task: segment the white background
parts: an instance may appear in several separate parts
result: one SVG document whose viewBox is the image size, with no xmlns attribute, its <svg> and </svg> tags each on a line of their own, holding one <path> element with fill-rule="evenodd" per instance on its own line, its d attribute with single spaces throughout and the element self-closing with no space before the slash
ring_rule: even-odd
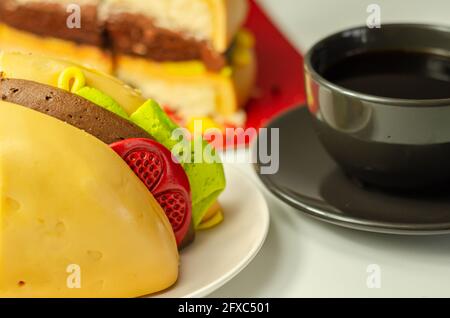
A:
<svg viewBox="0 0 450 318">
<path fill-rule="evenodd" d="M 405 237 L 365 233 L 341 228 L 316 221 L 309 218 L 273 198 L 269 193 L 265 192 L 271 211 L 271 229 L 266 243 L 261 252 L 249 266 L 233 280 L 211 296 L 216 297 L 427 297 L 450 297 L 450 236 L 430 237 Z M 380 5 L 382 10 L 382 22 L 421 22 L 450 25 L 450 0 L 387 0 L 383 1 L 365 0 L 260 0 L 260 2 L 297 47 L 303 51 L 307 50 L 313 43 L 326 35 L 347 27 L 364 24 L 367 17 L 366 9 L 369 4 L 376 3 Z M 378 264 L 381 268 L 381 289 L 368 289 L 366 283 L 367 275 L 366 270 L 369 264 Z M 249 178 L 254 178 L 256 186 L 260 186 L 250 166 L 242 166 Z"/>
</svg>

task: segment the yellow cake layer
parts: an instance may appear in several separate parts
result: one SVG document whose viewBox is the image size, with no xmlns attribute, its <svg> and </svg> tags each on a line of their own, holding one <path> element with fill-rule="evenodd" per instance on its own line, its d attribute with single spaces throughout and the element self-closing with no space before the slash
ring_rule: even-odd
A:
<svg viewBox="0 0 450 318">
<path fill-rule="evenodd" d="M 98 70 L 109 74 L 113 74 L 113 60 L 110 54 L 97 47 L 77 44 L 69 41 L 53 38 L 44 38 L 28 32 L 21 31 L 0 23 L 0 50 L 6 51 L 31 53 L 45 55 L 54 58 L 69 60 Z"/>
</svg>

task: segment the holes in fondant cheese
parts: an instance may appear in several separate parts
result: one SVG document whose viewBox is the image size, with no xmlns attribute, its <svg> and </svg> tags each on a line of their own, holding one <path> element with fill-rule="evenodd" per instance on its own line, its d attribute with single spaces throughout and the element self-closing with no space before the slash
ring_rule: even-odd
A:
<svg viewBox="0 0 450 318">
<path fill-rule="evenodd" d="M 10 212 L 15 212 L 19 211 L 21 206 L 19 202 L 14 199 L 10 197 L 6 197 L 4 203 L 5 201 L 5 211 Z"/>
<path fill-rule="evenodd" d="M 88 250 L 87 253 L 89 258 L 94 261 L 100 261 L 102 258 L 103 257 L 103 253 L 99 251 L 92 250 Z"/>
<path fill-rule="evenodd" d="M 24 287 L 26 284 L 26 282 L 21 280 L 22 281 L 20 281 L 16 284 L 18 284 L 18 287 Z"/>
<path fill-rule="evenodd" d="M 55 230 L 56 234 L 61 235 L 66 231 L 66 227 L 64 222 L 60 221 L 58 222 L 57 222 L 55 226 Z"/>
</svg>

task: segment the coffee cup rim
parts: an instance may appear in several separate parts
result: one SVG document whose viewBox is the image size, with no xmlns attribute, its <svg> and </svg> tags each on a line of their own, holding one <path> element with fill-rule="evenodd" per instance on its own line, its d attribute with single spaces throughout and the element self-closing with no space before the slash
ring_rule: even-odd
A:
<svg viewBox="0 0 450 318">
<path fill-rule="evenodd" d="M 311 75 L 313 79 L 320 83 L 323 86 L 347 96 L 365 101 L 381 104 L 388 104 L 394 106 L 408 106 L 412 107 L 425 106 L 435 107 L 444 106 L 450 106 L 450 98 L 438 99 L 408 99 L 385 97 L 363 93 L 345 88 L 326 79 L 313 67 L 312 61 L 312 57 L 314 53 L 319 46 L 325 46 L 328 41 L 345 33 L 368 28 L 366 25 L 349 28 L 336 32 L 318 41 L 310 48 L 305 56 L 304 62 L 306 72 Z M 437 25 L 431 24 L 409 23 L 390 23 L 382 25 L 382 28 L 397 28 L 402 27 L 433 30 L 433 31 L 448 32 L 450 35 L 450 26 Z"/>
</svg>

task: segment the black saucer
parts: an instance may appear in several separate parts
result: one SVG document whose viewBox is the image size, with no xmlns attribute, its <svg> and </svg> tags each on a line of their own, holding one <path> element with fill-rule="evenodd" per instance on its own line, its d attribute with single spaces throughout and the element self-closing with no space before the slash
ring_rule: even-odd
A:
<svg viewBox="0 0 450 318">
<path fill-rule="evenodd" d="M 263 183 L 280 199 L 299 210 L 323 221 L 354 229 L 383 233 L 419 235 L 446 234 L 450 233 L 450 188 L 426 193 L 396 193 L 388 192 L 363 185 L 345 175 L 325 151 L 319 142 L 313 130 L 311 119 L 306 107 L 301 107 L 288 112 L 273 121 L 267 128 L 280 128 L 280 171 L 274 175 L 259 175 Z M 255 168 L 259 172 L 259 163 Z"/>
</svg>

